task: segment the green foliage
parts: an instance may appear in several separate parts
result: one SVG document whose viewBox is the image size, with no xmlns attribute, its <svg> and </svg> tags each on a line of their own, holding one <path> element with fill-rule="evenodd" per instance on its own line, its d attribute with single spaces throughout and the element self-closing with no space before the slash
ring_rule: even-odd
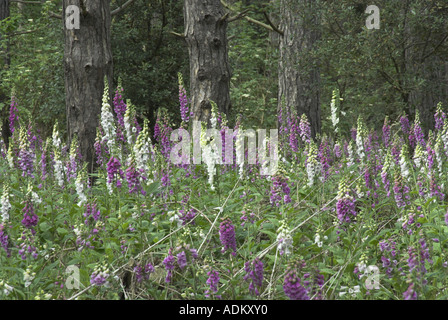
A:
<svg viewBox="0 0 448 320">
<path fill-rule="evenodd" d="M 57 9 L 56 1 L 48 1 L 41 5 L 32 5 L 24 6 L 22 10 L 11 3 L 11 19 L 0 23 L 0 33 L 8 34 L 10 44 L 9 51 L 11 64 L 8 69 L 2 68 L 1 73 L 0 91 L 8 98 L 13 91 L 19 106 L 19 112 L 36 121 L 37 126 L 45 136 L 51 133 L 49 124 L 58 119 L 60 123 L 65 124 L 65 99 L 63 57 L 63 42 L 62 24 L 60 20 L 50 18 L 47 11 Z M 4 50 L 1 58 L 2 64 L 6 53 Z M 9 100 L 3 102 L 9 106 Z M 4 37 L 5 43 L 8 38 Z"/>
<path fill-rule="evenodd" d="M 132 102 L 136 107 L 137 112 L 140 117 L 147 117 L 153 125 L 155 121 L 155 114 L 158 108 L 164 108 L 170 111 L 174 120 L 180 122 L 178 115 L 178 88 L 176 84 L 178 72 L 182 73 L 185 79 L 185 83 L 189 84 L 188 52 L 183 40 L 173 35 L 170 31 L 183 32 L 182 1 L 154 1 L 136 0 L 130 8 L 112 17 L 112 49 L 114 60 L 114 78 L 122 78 L 126 94 L 132 98 Z M 120 1 L 112 1 L 112 6 L 119 5 Z"/>
<path fill-rule="evenodd" d="M 421 91 L 443 100 L 439 77 L 429 75 L 424 69 L 436 68 L 431 73 L 442 67 L 443 62 L 438 62 L 438 66 L 425 65 L 419 58 L 426 56 L 426 61 L 446 57 L 448 47 L 446 41 L 442 41 L 446 33 L 446 6 L 434 2 L 430 4 L 425 1 L 378 1 L 374 4 L 380 8 L 380 30 L 368 30 L 364 24 L 368 15 L 364 11 L 370 3 L 350 0 L 328 1 L 320 7 L 322 11 L 322 37 L 314 54 L 319 59 L 322 81 L 323 119 L 329 115 L 329 102 L 333 88 L 339 89 L 342 98 L 341 109 L 347 115 L 341 119 L 341 124 L 349 127 L 355 124 L 353 120 L 362 115 L 374 128 L 381 128 L 385 114 L 395 121 L 404 111 L 412 116 L 417 105 L 410 105 L 411 96 Z M 435 106 L 428 106 L 432 113 Z"/>
<path fill-rule="evenodd" d="M 278 82 L 277 77 L 278 57 L 277 50 L 269 38 L 269 31 L 259 26 L 250 23 L 244 19 L 239 19 L 228 24 L 229 62 L 232 70 L 231 87 L 231 94 L 232 106 L 229 117 L 233 124 L 239 114 L 243 115 L 243 123 L 250 127 L 276 127 L 276 119 L 274 115 L 277 108 L 277 90 Z M 232 8 L 238 11 L 249 10 L 249 16 L 256 19 L 264 20 L 264 16 L 260 8 L 260 4 L 244 5 L 242 1 L 238 1 L 233 4 Z M 266 4 L 264 0 L 262 5 Z"/>
</svg>

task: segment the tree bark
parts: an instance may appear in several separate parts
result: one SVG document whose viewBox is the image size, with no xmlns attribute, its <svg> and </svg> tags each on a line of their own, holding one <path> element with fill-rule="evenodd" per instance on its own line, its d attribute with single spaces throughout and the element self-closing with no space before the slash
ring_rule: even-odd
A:
<svg viewBox="0 0 448 320">
<path fill-rule="evenodd" d="M 9 4 L 9 0 L 0 0 L 0 21 L 7 19 L 10 15 Z M 8 67 L 10 63 L 9 48 L 9 43 L 7 43 L 6 46 L 6 48 L 4 48 L 5 51 L 4 64 L 7 68 Z M 3 40 L 3 36 L 4 35 L 0 34 L 0 42 Z"/>
<path fill-rule="evenodd" d="M 65 76 L 66 106 L 68 137 L 70 143 L 72 138 L 77 134 L 81 153 L 83 160 L 89 164 L 89 172 L 94 172 L 95 166 L 94 142 L 101 112 L 102 98 L 104 87 L 104 77 L 108 79 L 111 97 L 112 89 L 113 62 L 112 58 L 110 30 L 111 26 L 110 1 L 104 0 L 87 1 L 83 0 L 63 0 L 63 13 L 69 5 L 77 5 L 80 9 L 80 29 L 66 29 L 64 17 L 65 48 L 64 55 Z"/>
<path fill-rule="evenodd" d="M 11 135 L 9 128 L 8 116 L 9 106 L 9 95 L 2 91 L 0 91 L 0 102 L 5 104 L 1 111 L 2 125 L 2 130 L 1 134 L 7 147 L 8 147 L 9 136 Z M 3 46 L 0 51 L 3 51 L 4 57 L 2 63 L 2 68 L 6 70 L 9 68 L 10 62 L 9 44 L 9 40 L 6 40 L 6 42 Z M 7 19 L 10 15 L 9 4 L 9 0 L 0 0 L 0 21 Z M 5 40 L 5 36 L 0 33 L 0 44 Z"/>
<path fill-rule="evenodd" d="M 227 114 L 230 108 L 230 80 L 231 74 L 228 59 L 227 36 L 227 22 L 223 8 L 219 0 L 205 0 L 201 1 L 193 0 L 185 0 L 184 5 L 184 13 L 185 35 L 188 47 L 190 60 L 190 85 L 191 107 L 194 114 L 194 120 L 205 121 L 209 121 L 211 114 L 211 105 L 210 100 L 216 103 L 220 112 Z"/>
<path fill-rule="evenodd" d="M 280 0 L 280 15 L 281 19 L 280 28 L 284 33 L 280 40 L 279 74 L 278 109 L 280 110 L 284 99 L 284 106 L 289 110 L 296 110 L 298 117 L 305 113 L 311 125 L 313 139 L 321 130 L 320 91 L 320 75 L 318 69 L 309 57 L 308 53 L 312 50 L 315 43 L 320 37 L 320 33 L 317 28 L 318 22 L 314 15 L 315 11 L 311 11 L 315 5 L 313 0 Z M 300 11 L 304 8 L 310 13 L 314 13 L 305 17 L 305 13 Z"/>
</svg>

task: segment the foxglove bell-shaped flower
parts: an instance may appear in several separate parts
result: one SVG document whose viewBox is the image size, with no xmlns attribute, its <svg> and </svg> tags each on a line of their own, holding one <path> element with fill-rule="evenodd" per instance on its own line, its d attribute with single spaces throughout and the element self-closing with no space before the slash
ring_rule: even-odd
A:
<svg viewBox="0 0 448 320">
<path fill-rule="evenodd" d="M 185 87 L 184 88 L 183 77 L 181 73 L 178 73 L 179 91 L 179 98 L 180 110 L 181 118 L 182 122 L 187 123 L 189 122 L 189 117 L 190 117 L 188 105 L 188 100 Z"/>
<path fill-rule="evenodd" d="M 357 214 L 355 208 L 355 203 L 354 198 L 350 195 L 348 187 L 346 183 L 345 179 L 342 179 L 339 185 L 339 189 L 337 197 L 336 209 L 338 220 L 342 223 L 350 223 L 352 218 L 356 217 Z"/>
<path fill-rule="evenodd" d="M 212 270 L 207 273 L 207 274 L 209 277 L 206 282 L 207 285 L 209 285 L 209 288 L 206 290 L 205 295 L 208 299 L 213 293 L 213 295 L 217 293 L 218 291 L 218 286 L 220 279 L 218 271 Z M 216 298 L 220 299 L 220 296 L 216 296 Z"/>
<path fill-rule="evenodd" d="M 278 243 L 277 249 L 279 250 L 281 256 L 282 255 L 290 255 L 291 253 L 293 241 L 290 230 L 288 228 L 285 222 L 283 220 L 277 232 L 277 239 L 276 239 Z"/>
<path fill-rule="evenodd" d="M 262 287 L 263 281 L 263 271 L 264 269 L 262 261 L 258 258 L 256 258 L 253 262 L 249 261 L 245 263 L 245 267 L 244 269 L 246 273 L 246 274 L 243 279 L 250 282 L 249 287 L 249 292 L 257 296 L 260 295 L 259 289 Z"/>
<path fill-rule="evenodd" d="M 302 281 L 299 277 L 296 264 L 292 264 L 292 265 L 288 267 L 287 271 L 284 279 L 283 288 L 285 295 L 291 300 L 310 300 L 309 296 L 308 296 L 306 288 L 303 286 Z"/>
<path fill-rule="evenodd" d="M 1 221 L 4 223 L 8 221 L 9 219 L 9 213 L 12 207 L 11 206 L 9 199 L 10 195 L 9 194 L 9 187 L 6 183 L 3 187 L 3 192 L 0 201 L 0 205 Z"/>
<path fill-rule="evenodd" d="M 225 218 L 221 223 L 219 228 L 220 240 L 223 247 L 222 251 L 223 253 L 229 250 L 230 250 L 231 254 L 235 256 L 236 254 L 236 247 L 235 228 L 232 222 L 229 218 Z"/>
<path fill-rule="evenodd" d="M 102 142 L 106 142 L 109 150 L 112 150 L 115 144 L 116 130 L 114 121 L 114 117 L 112 113 L 110 104 L 109 103 L 109 87 L 107 79 L 105 77 L 104 86 L 104 91 L 102 100 L 101 117 L 100 123 L 104 133 L 102 138 Z"/>
<path fill-rule="evenodd" d="M 311 141 L 311 127 L 307 117 L 305 114 L 302 114 L 301 119 L 299 126 L 300 130 L 300 135 L 303 142 L 308 143 Z"/>
</svg>

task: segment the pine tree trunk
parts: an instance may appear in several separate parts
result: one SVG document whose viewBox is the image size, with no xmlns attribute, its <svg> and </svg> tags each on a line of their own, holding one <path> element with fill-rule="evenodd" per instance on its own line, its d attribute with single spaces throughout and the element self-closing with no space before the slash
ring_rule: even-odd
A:
<svg viewBox="0 0 448 320">
<path fill-rule="evenodd" d="M 64 14 L 68 5 L 77 5 L 80 9 L 80 29 L 66 29 L 64 18 L 65 46 L 64 56 L 65 74 L 66 102 L 67 125 L 69 141 L 77 134 L 83 160 L 89 164 L 89 172 L 94 171 L 95 165 L 94 143 L 96 136 L 96 130 L 99 125 L 104 87 L 104 79 L 106 75 L 110 83 L 108 88 L 112 89 L 112 83 L 113 63 L 112 59 L 110 30 L 111 26 L 110 1 L 104 0 L 87 1 L 83 0 L 63 0 L 63 10 Z"/>
<path fill-rule="evenodd" d="M 304 13 L 300 11 L 305 8 L 311 12 L 314 5 L 314 0 L 281 0 L 280 16 L 281 18 L 280 28 L 284 33 L 280 40 L 279 75 L 278 108 L 280 109 L 283 103 L 287 110 L 296 110 L 299 117 L 303 114 L 307 116 L 312 128 L 312 136 L 315 137 L 321 130 L 320 91 L 320 76 L 318 68 L 313 66 L 313 62 L 307 57 L 307 53 L 312 50 L 315 42 L 319 39 L 320 35 L 316 28 L 318 21 L 310 14 L 305 20 Z"/>
<path fill-rule="evenodd" d="M 219 111 L 227 114 L 230 108 L 230 80 L 231 74 L 228 60 L 227 37 L 227 23 L 220 0 L 205 0 L 201 1 L 191 0 L 185 0 L 184 5 L 184 17 L 186 41 L 188 45 L 190 61 L 190 88 L 191 106 L 195 120 L 206 121 L 210 120 L 211 110 L 211 105 L 210 100 L 216 103 Z"/>
<path fill-rule="evenodd" d="M 0 21 L 7 19 L 10 15 L 9 4 L 9 0 L 0 0 Z M 6 68 L 8 67 L 10 63 L 9 48 L 9 43 L 6 43 L 5 46 L 0 51 L 4 51 L 5 53 L 4 57 L 4 61 L 3 61 Z M 3 39 L 4 40 L 2 35 L 0 32 L 0 43 Z"/>
<path fill-rule="evenodd" d="M 9 106 L 9 94 L 2 91 L 0 91 L 0 103 L 5 104 L 1 111 L 2 125 L 2 131 L 0 134 L 3 138 L 6 145 L 8 147 L 9 136 L 11 135 L 9 128 L 8 116 Z M 9 68 L 10 62 L 9 44 L 9 40 L 6 39 L 6 41 L 0 49 L 4 57 L 0 63 L 0 66 L 5 70 Z M 0 21 L 7 19 L 10 15 L 9 4 L 9 0 L 0 0 Z M 5 38 L 0 32 L 0 45 Z"/>
</svg>

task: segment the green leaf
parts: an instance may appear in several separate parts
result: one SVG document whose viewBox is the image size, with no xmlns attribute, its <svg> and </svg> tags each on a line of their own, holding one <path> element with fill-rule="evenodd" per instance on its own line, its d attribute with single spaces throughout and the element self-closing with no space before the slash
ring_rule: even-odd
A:
<svg viewBox="0 0 448 320">
<path fill-rule="evenodd" d="M 56 230 L 59 235 L 63 236 L 67 234 L 68 232 L 68 230 L 60 227 L 59 226 Z"/>
<path fill-rule="evenodd" d="M 51 226 L 46 222 L 41 222 L 39 225 L 40 230 L 43 232 L 45 232 L 51 229 Z"/>
</svg>

